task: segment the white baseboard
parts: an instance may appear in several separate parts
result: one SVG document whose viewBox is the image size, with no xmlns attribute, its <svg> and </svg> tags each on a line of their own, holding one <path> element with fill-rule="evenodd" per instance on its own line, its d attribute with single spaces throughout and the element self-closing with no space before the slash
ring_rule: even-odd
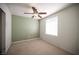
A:
<svg viewBox="0 0 79 59">
<path fill-rule="evenodd" d="M 18 41 L 12 42 L 12 44 L 21 43 L 22 42 L 34 40 L 39 39 L 41 38 L 33 38 L 31 39 L 22 40 Z"/>
</svg>

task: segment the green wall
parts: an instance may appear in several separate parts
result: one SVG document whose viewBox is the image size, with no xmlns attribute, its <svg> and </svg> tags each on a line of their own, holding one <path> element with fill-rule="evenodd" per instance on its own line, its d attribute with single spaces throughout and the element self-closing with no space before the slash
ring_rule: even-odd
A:
<svg viewBox="0 0 79 59">
<path fill-rule="evenodd" d="M 34 20 L 31 18 L 19 16 L 12 15 L 12 40 L 13 42 L 16 41 L 27 39 L 40 37 L 39 36 L 39 21 L 35 20 Z"/>
</svg>

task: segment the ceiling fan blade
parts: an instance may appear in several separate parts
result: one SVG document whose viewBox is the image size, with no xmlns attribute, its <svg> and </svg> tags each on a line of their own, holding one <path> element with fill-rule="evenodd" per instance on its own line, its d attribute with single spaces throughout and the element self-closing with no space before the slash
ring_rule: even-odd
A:
<svg viewBox="0 0 79 59">
<path fill-rule="evenodd" d="M 38 13 L 37 9 L 34 7 L 32 7 L 34 13 Z"/>
<path fill-rule="evenodd" d="M 23 13 L 26 14 L 35 14 L 33 13 Z"/>
<path fill-rule="evenodd" d="M 37 14 L 48 14 L 45 12 L 40 12 Z"/>
<path fill-rule="evenodd" d="M 38 15 L 38 17 L 42 18 L 42 16 Z"/>
</svg>

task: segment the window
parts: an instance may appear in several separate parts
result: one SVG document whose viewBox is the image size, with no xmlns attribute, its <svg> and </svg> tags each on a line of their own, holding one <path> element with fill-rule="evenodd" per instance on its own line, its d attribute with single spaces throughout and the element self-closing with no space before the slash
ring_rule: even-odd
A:
<svg viewBox="0 0 79 59">
<path fill-rule="evenodd" d="M 56 17 L 58 16 L 54 17 L 48 20 L 46 20 L 46 34 L 57 36 L 58 34 L 58 17 Z"/>
</svg>

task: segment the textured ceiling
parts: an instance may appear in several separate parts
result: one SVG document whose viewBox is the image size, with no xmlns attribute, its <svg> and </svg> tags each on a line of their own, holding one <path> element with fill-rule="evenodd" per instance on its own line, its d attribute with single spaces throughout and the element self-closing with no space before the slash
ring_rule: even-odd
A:
<svg viewBox="0 0 79 59">
<path fill-rule="evenodd" d="M 58 11 L 64 8 L 70 6 L 68 5 L 72 5 L 68 3 L 9 3 L 11 4 L 7 4 L 12 14 L 15 15 L 28 17 L 32 17 L 32 15 L 28 14 L 24 14 L 25 12 L 29 13 L 33 12 L 31 7 L 37 7 L 35 8 L 39 11 L 37 12 L 47 12 L 47 14 L 41 15 L 43 18 Z M 37 19 L 39 19 L 38 17 Z"/>
</svg>

